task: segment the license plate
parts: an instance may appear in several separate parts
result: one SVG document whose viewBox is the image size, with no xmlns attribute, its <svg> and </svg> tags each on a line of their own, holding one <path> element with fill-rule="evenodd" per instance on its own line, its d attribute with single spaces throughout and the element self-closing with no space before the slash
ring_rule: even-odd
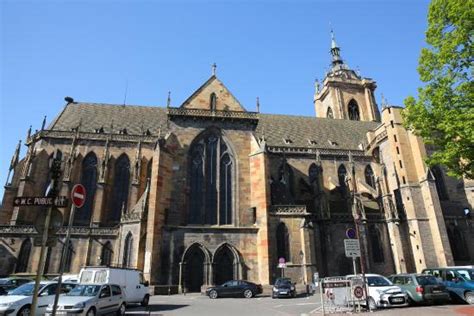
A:
<svg viewBox="0 0 474 316">
<path fill-rule="evenodd" d="M 282 291 L 279 293 L 284 294 L 288 294 L 288 292 L 286 291 Z"/>
<path fill-rule="evenodd" d="M 404 299 L 402 298 L 393 298 L 392 301 L 395 302 L 404 302 Z"/>
<path fill-rule="evenodd" d="M 440 293 L 443 291 L 439 290 L 433 290 L 432 293 Z"/>
</svg>

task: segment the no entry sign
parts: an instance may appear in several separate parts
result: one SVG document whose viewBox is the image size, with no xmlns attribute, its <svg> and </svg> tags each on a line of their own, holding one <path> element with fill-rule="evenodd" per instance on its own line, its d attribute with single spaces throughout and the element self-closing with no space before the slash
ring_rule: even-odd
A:
<svg viewBox="0 0 474 316">
<path fill-rule="evenodd" d="M 86 191 L 84 186 L 80 184 L 75 184 L 71 192 L 71 198 L 73 203 L 75 207 L 80 208 L 84 205 L 86 197 Z"/>
</svg>

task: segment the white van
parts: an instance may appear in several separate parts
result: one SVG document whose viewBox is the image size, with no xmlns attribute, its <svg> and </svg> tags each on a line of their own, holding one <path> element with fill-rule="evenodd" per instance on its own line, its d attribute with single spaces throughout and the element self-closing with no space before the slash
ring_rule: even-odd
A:
<svg viewBox="0 0 474 316">
<path fill-rule="evenodd" d="M 91 266 L 82 268 L 79 274 L 79 284 L 96 284 L 111 283 L 119 285 L 123 288 L 125 296 L 125 301 L 127 304 L 134 303 L 139 303 L 143 306 L 147 306 L 149 302 L 149 286 L 148 281 L 144 281 L 143 275 L 141 271 L 133 269 L 105 267 L 95 267 Z"/>
</svg>

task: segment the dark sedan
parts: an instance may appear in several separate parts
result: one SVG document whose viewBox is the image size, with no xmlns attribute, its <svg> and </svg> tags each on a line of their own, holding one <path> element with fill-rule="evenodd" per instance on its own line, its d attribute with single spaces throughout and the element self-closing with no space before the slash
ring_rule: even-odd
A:
<svg viewBox="0 0 474 316">
<path fill-rule="evenodd" d="M 236 280 L 225 282 L 225 283 L 221 285 L 207 288 L 206 293 L 207 296 L 212 299 L 215 299 L 219 297 L 240 297 L 251 298 L 256 295 L 262 293 L 262 286 L 248 281 Z"/>
<path fill-rule="evenodd" d="M 272 290 L 272 298 L 287 297 L 295 297 L 296 295 L 296 291 L 295 286 L 291 281 L 289 278 L 278 278 L 275 283 Z"/>
</svg>

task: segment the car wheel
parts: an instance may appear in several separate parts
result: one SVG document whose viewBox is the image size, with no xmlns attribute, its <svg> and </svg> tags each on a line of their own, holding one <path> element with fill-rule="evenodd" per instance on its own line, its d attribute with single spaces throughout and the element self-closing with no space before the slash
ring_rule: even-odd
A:
<svg viewBox="0 0 474 316">
<path fill-rule="evenodd" d="M 467 292 L 465 295 L 465 299 L 468 304 L 473 305 L 474 305 L 474 292 Z"/>
<path fill-rule="evenodd" d="M 141 306 L 145 307 L 148 306 L 149 302 L 149 295 L 145 295 L 145 296 L 142 301 L 141 304 Z"/>
<path fill-rule="evenodd" d="M 29 316 L 31 313 L 31 308 L 28 304 L 27 306 L 22 307 L 19 311 L 17 315 L 20 316 Z"/>
<path fill-rule="evenodd" d="M 86 316 L 95 316 L 96 314 L 95 310 L 93 307 L 91 308 L 87 311 Z"/>
<path fill-rule="evenodd" d="M 272 292 L 272 299 L 275 299 L 276 298 L 274 294 Z"/>
<path fill-rule="evenodd" d="M 118 309 L 116 314 L 118 315 L 116 316 L 121 316 L 125 315 L 125 312 L 126 308 L 124 303 L 122 304 L 121 305 L 119 309 Z"/>
<path fill-rule="evenodd" d="M 251 298 L 253 297 L 253 293 L 250 289 L 246 289 L 243 294 L 244 294 L 244 297 L 247 298 Z"/>
<path fill-rule="evenodd" d="M 408 297 L 407 301 L 410 306 L 415 305 L 415 301 L 411 298 L 412 297 L 408 295 Z"/>
<path fill-rule="evenodd" d="M 376 310 L 377 308 L 377 306 L 375 300 L 371 297 L 369 297 L 368 300 L 368 306 L 370 310 Z"/>
<path fill-rule="evenodd" d="M 209 293 L 209 297 L 212 299 L 216 299 L 218 296 L 218 294 L 216 290 L 211 290 Z"/>
</svg>

